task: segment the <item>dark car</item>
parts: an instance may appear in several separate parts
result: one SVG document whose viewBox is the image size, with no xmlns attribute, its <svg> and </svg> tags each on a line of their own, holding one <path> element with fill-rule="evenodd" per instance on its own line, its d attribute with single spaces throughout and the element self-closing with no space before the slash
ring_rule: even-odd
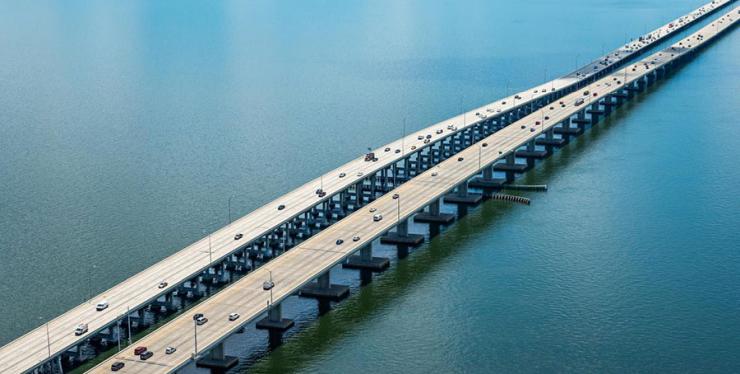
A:
<svg viewBox="0 0 740 374">
<path fill-rule="evenodd" d="M 343 240 L 341 239 L 337 239 L 336 241 L 336 245 L 340 245 L 343 244 Z"/>
<path fill-rule="evenodd" d="M 240 240 L 243 236 L 243 234 L 242 233 L 238 233 L 234 236 L 234 240 Z"/>
<path fill-rule="evenodd" d="M 456 160 L 459 162 L 464 160 L 464 158 L 462 157 L 460 157 Z"/>
<path fill-rule="evenodd" d="M 193 315 L 193 320 L 196 320 L 204 316 L 204 314 L 202 313 L 197 313 Z"/>
<path fill-rule="evenodd" d="M 135 348 L 134 353 L 136 355 L 140 355 L 145 352 L 147 351 L 147 347 L 143 346 L 139 346 Z"/>
<path fill-rule="evenodd" d="M 146 360 L 152 357 L 153 356 L 153 352 L 149 351 L 146 351 L 139 356 L 141 360 Z"/>
<path fill-rule="evenodd" d="M 111 371 L 118 371 L 124 367 L 125 365 L 123 362 L 119 361 L 115 362 L 111 365 Z"/>
<path fill-rule="evenodd" d="M 285 207 L 285 205 L 281 204 L 276 208 L 279 210 L 283 210 Z"/>
</svg>

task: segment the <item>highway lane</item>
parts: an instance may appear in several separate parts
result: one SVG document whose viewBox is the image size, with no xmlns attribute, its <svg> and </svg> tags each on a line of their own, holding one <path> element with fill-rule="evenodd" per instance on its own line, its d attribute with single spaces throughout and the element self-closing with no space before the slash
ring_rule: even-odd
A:
<svg viewBox="0 0 740 374">
<path fill-rule="evenodd" d="M 194 327 L 191 314 L 204 313 L 210 321 L 197 329 L 200 353 L 266 312 L 270 294 L 262 290 L 262 282 L 268 279 L 269 270 L 274 282 L 273 299 L 276 303 L 293 294 L 298 289 L 338 263 L 397 224 L 399 215 L 402 221 L 480 171 L 479 164 L 487 165 L 500 159 L 586 107 L 589 102 L 576 106 L 576 100 L 580 98 L 592 98 L 595 92 L 600 97 L 613 92 L 708 41 L 717 33 L 735 24 L 739 8 L 735 8 L 719 20 L 668 48 L 623 69 L 563 98 L 564 108 L 560 105 L 544 108 L 481 141 L 397 188 L 393 192 L 401 197 L 396 200 L 387 194 L 238 281 L 192 309 L 187 315 L 180 316 L 139 341 L 137 345 L 145 345 L 156 354 L 147 361 L 142 361 L 132 354 L 133 346 L 95 367 L 91 372 L 96 373 L 108 372 L 111 362 L 118 360 L 126 362 L 123 373 L 160 373 L 171 372 L 189 361 L 194 351 Z M 235 322 L 228 321 L 228 313 L 239 312 L 242 317 Z M 176 354 L 167 355 L 163 353 L 167 346 L 178 347 Z M 380 212 L 384 218 L 379 222 L 374 222 L 372 216 Z M 356 243 L 350 239 L 358 234 L 362 239 Z M 345 244 L 335 245 L 336 239 L 343 239 Z M 545 115 L 551 119 L 541 122 Z M 377 212 L 370 212 L 370 208 L 376 208 Z M 582 94 L 588 89 L 589 95 Z"/>
<path fill-rule="evenodd" d="M 52 320 L 48 324 L 52 355 L 56 352 L 65 350 L 123 316 L 129 307 L 133 310 L 152 301 L 171 290 L 183 281 L 207 269 L 212 258 L 215 262 L 235 251 L 246 243 L 270 232 L 284 222 L 324 200 L 317 197 L 314 191 L 322 185 L 328 196 L 397 161 L 414 147 L 420 148 L 426 145 L 417 136 L 432 135 L 432 142 L 449 136 L 483 120 L 483 115 L 488 116 L 520 106 L 549 94 L 553 88 L 558 89 L 575 83 L 601 71 L 606 66 L 601 64 L 602 57 L 573 73 L 470 111 L 413 133 L 375 150 L 379 162 L 366 162 L 358 158 L 305 184 L 211 234 L 211 245 L 205 237 Z M 0 348 L 0 373 L 22 372 L 39 364 L 48 358 L 46 326 L 43 325 Z M 674 33 L 710 11 L 732 1 L 724 0 L 708 4 L 650 33 L 657 35 L 642 43 L 623 46 L 611 53 L 609 65 L 628 57 Z M 89 323 L 90 332 L 77 338 L 73 333 L 74 327 L 81 322 Z M 104 299 L 110 303 L 110 307 L 103 312 L 95 312 L 94 307 L 97 302 Z M 156 286 L 165 279 L 171 285 L 165 289 L 160 289 Z M 235 233 L 242 233 L 244 237 L 239 242 L 232 240 Z M 446 128 L 451 124 L 458 129 L 452 132 Z M 281 211 L 276 210 L 280 203 L 287 207 Z M 346 177 L 338 178 L 341 172 L 346 173 Z M 443 134 L 436 134 L 436 129 L 441 129 Z M 390 148 L 391 152 L 385 152 L 384 148 Z M 397 148 L 402 153 L 394 153 Z M 674 22 L 674 27 L 667 26 Z"/>
</svg>

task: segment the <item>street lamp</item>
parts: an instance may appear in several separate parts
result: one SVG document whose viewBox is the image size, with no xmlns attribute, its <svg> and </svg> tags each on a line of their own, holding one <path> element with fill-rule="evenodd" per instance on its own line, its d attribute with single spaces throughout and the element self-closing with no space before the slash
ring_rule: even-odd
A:
<svg viewBox="0 0 740 374">
<path fill-rule="evenodd" d="M 132 343 L 131 325 L 130 312 L 130 308 L 131 307 L 127 306 L 127 316 L 128 334 L 128 345 L 131 345 Z"/>
<path fill-rule="evenodd" d="M 400 224 L 400 205 L 401 199 L 400 195 L 398 195 L 397 202 L 397 220 Z"/>
<path fill-rule="evenodd" d="M 94 263 L 92 266 L 92 271 L 88 273 L 89 291 L 90 294 L 89 298 L 88 303 L 92 304 L 92 299 L 94 295 L 94 289 L 92 280 L 93 274 L 97 268 L 97 267 Z"/>
<path fill-rule="evenodd" d="M 194 358 L 196 358 L 198 354 L 197 335 L 197 321 L 194 317 L 193 319 L 194 325 Z"/>
<path fill-rule="evenodd" d="M 51 358 L 50 339 L 49 326 L 49 322 L 47 322 L 45 323 L 46 331 L 48 358 L 50 359 Z M 41 321 L 43 321 L 43 317 L 39 316 L 38 319 Z"/>
</svg>

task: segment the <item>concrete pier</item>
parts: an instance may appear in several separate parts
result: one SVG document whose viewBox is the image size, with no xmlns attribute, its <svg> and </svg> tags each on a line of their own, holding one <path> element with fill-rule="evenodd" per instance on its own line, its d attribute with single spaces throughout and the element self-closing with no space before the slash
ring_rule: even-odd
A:
<svg viewBox="0 0 740 374">
<path fill-rule="evenodd" d="M 382 236 L 380 240 L 382 244 L 392 244 L 406 246 L 417 246 L 423 243 L 424 239 L 424 235 L 414 234 L 408 234 L 408 220 L 402 220 L 396 227 L 396 231 L 392 233 Z"/>
<path fill-rule="evenodd" d="M 349 287 L 344 285 L 331 284 L 330 277 L 330 271 L 328 270 L 317 278 L 317 282 L 309 284 L 300 289 L 299 294 L 300 297 L 308 298 L 312 298 L 320 300 L 339 301 L 345 298 L 349 295 Z"/>
<path fill-rule="evenodd" d="M 428 211 L 417 214 L 414 218 L 415 223 L 416 222 L 432 224 L 448 224 L 454 221 L 456 215 L 452 214 L 442 213 L 440 211 L 441 199 L 437 199 L 428 206 Z"/>
<path fill-rule="evenodd" d="M 444 202 L 447 203 L 462 205 L 477 205 L 482 200 L 482 196 L 479 194 L 468 193 L 468 182 L 464 182 L 458 185 L 456 193 L 447 195 L 444 198 Z"/>
<path fill-rule="evenodd" d="M 282 343 L 282 336 L 284 332 L 294 326 L 294 320 L 282 318 L 282 311 L 281 304 L 273 304 L 270 308 L 266 317 L 256 323 L 256 328 L 262 330 L 268 330 L 269 336 L 269 344 L 272 349 L 278 346 Z"/>
<path fill-rule="evenodd" d="M 221 374 L 236 366 L 238 362 L 238 358 L 233 356 L 228 356 L 224 354 L 224 349 L 223 342 L 217 344 L 203 357 L 196 360 L 196 367 L 209 368 L 212 374 Z"/>
</svg>

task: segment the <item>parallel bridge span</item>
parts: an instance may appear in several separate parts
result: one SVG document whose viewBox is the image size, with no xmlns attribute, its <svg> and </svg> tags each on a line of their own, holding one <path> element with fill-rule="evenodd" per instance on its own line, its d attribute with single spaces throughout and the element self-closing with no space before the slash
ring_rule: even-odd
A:
<svg viewBox="0 0 740 374">
<path fill-rule="evenodd" d="M 503 160 L 510 165 L 517 152 L 534 146 L 539 140 L 548 154 L 585 128 L 584 121 L 594 125 L 604 116 L 668 74 L 719 35 L 734 28 L 740 15 L 740 6 L 681 41 L 636 63 L 614 72 L 544 108 L 538 110 L 461 151 L 455 157 L 442 162 L 377 199 L 226 288 L 192 309 L 192 313 L 203 313 L 211 320 L 197 330 L 197 353 L 193 334 L 194 324 L 190 314 L 180 316 L 151 333 L 138 343 L 158 354 L 146 361 L 139 360 L 128 348 L 94 368 L 91 373 L 106 373 L 114 361 L 126 362 L 122 372 L 149 373 L 165 373 L 175 371 L 195 358 L 210 364 L 230 361 L 223 354 L 223 340 L 266 313 L 266 318 L 259 322 L 277 328 L 286 321 L 280 314 L 280 302 L 307 286 L 329 289 L 328 274 L 331 268 L 346 261 L 353 253 L 367 248 L 376 239 L 394 228 L 398 231 L 407 220 L 456 189 L 468 194 L 466 186 L 471 178 L 482 175 Z M 263 282 L 270 279 L 275 283 L 272 293 L 263 291 Z M 236 311 L 243 317 L 235 322 L 228 320 L 228 314 Z M 169 356 L 162 353 L 167 346 L 178 347 L 177 351 Z M 375 214 L 383 214 L 383 220 L 373 220 Z M 565 136 L 561 138 L 553 136 L 558 131 Z M 342 245 L 335 244 L 337 239 L 345 240 Z M 580 131 L 570 126 L 574 123 L 580 127 Z M 318 277 L 319 283 L 310 283 Z M 355 235 L 361 239 L 353 242 Z"/>
</svg>

